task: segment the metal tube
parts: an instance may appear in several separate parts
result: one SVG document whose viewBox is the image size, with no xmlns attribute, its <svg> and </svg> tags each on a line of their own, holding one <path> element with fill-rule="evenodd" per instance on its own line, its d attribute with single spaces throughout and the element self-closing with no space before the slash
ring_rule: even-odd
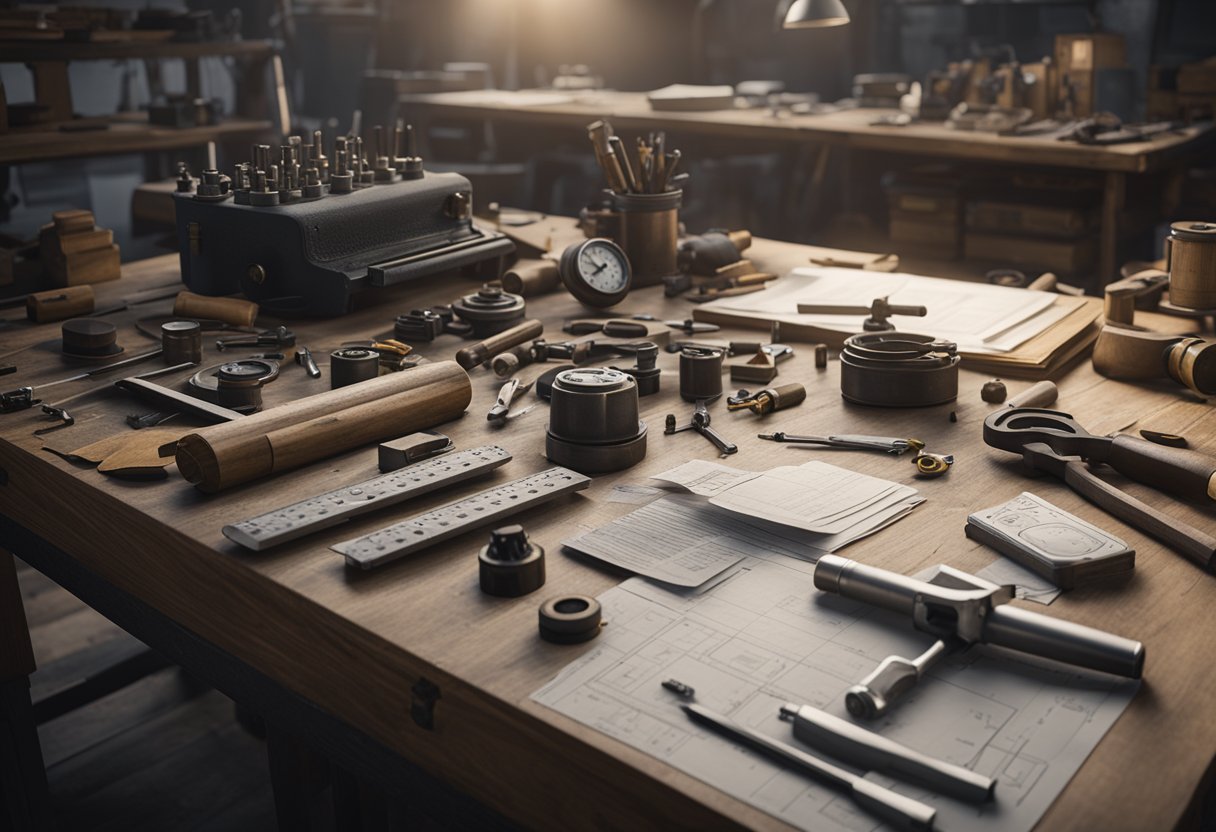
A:
<svg viewBox="0 0 1216 832">
<path fill-rule="evenodd" d="M 1145 655 L 1144 644 L 1096 629 L 1006 605 L 994 608 L 987 617 L 982 639 L 988 643 L 1099 671 L 1130 678 L 1141 678 Z"/>
</svg>

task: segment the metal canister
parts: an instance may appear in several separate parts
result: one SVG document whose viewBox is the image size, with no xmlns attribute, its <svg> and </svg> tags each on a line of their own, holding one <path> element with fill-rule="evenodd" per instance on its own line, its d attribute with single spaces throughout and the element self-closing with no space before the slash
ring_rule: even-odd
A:
<svg viewBox="0 0 1216 832">
<path fill-rule="evenodd" d="M 679 363 L 680 396 L 687 401 L 714 401 L 722 395 L 723 389 L 722 377 L 724 352 L 720 349 L 687 347 L 680 352 Z"/>
<path fill-rule="evenodd" d="M 174 365 L 185 363 L 199 363 L 202 358 L 202 328 L 198 321 L 188 320 L 166 321 L 161 327 L 163 358 L 167 364 Z"/>
<path fill-rule="evenodd" d="M 632 272 L 632 284 L 635 288 L 659 284 L 663 277 L 677 273 L 678 225 L 678 213 L 682 199 L 682 190 L 674 190 L 658 194 L 613 193 L 612 198 L 613 207 L 619 214 L 618 242 L 628 257 Z"/>
<path fill-rule="evenodd" d="M 1181 221 L 1172 223 L 1170 234 L 1166 241 L 1165 250 L 1170 277 L 1169 300 L 1172 305 L 1189 309 L 1211 310 L 1216 308 L 1216 222 Z"/>
<path fill-rule="evenodd" d="M 554 381 L 551 394 L 550 420 L 546 440 L 546 457 L 554 462 L 588 475 L 626 469 L 644 458 L 646 450 L 646 426 L 640 421 L 637 385 L 634 379 L 622 371 L 606 368 L 575 368 L 560 372 Z"/>
</svg>

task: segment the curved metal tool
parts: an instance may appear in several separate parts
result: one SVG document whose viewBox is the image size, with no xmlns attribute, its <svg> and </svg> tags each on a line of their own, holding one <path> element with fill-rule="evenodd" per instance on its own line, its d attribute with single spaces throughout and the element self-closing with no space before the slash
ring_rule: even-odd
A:
<svg viewBox="0 0 1216 832">
<path fill-rule="evenodd" d="M 1058 455 L 1080 457 L 1092 463 L 1104 463 L 1130 478 L 1170 493 L 1194 500 L 1216 501 L 1216 459 L 1191 450 L 1162 446 L 1128 435 L 1105 437 L 1090 434 L 1067 413 L 1037 408 L 1007 408 L 993 412 L 985 419 L 983 433 L 985 442 L 990 446 L 1021 454 L 1029 443 L 1043 443 Z"/>
</svg>

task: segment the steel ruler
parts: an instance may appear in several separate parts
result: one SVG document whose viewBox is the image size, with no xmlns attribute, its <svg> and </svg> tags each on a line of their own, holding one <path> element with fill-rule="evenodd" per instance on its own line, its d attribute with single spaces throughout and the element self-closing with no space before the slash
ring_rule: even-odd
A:
<svg viewBox="0 0 1216 832">
<path fill-rule="evenodd" d="M 562 467 L 555 467 L 481 492 L 356 539 L 345 541 L 330 547 L 346 557 L 348 566 L 369 569 L 397 559 L 480 526 L 487 525 L 570 492 L 585 489 L 591 483 L 591 478 Z"/>
<path fill-rule="evenodd" d="M 338 524 L 352 517 L 429 493 L 438 488 L 482 475 L 508 462 L 513 456 L 499 446 L 481 446 L 418 462 L 381 476 L 311 498 L 238 523 L 224 526 L 222 532 L 229 539 L 249 549 L 260 551 Z"/>
</svg>

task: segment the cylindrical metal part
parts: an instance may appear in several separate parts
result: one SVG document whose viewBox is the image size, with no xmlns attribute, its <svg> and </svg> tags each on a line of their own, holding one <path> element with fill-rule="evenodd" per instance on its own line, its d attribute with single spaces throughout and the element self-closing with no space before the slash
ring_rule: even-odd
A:
<svg viewBox="0 0 1216 832">
<path fill-rule="evenodd" d="M 379 373 L 379 354 L 375 350 L 356 347 L 334 350 L 330 356 L 330 367 L 331 389 L 335 389 L 377 377 Z"/>
<path fill-rule="evenodd" d="M 455 360 L 464 370 L 469 370 L 511 348 L 540 337 L 543 333 L 543 323 L 535 319 L 530 319 L 495 334 L 478 343 L 463 348 L 456 353 Z"/>
<path fill-rule="evenodd" d="M 501 378 L 506 378 L 511 376 L 520 368 L 533 362 L 530 345 L 521 344 L 500 353 L 491 359 L 491 368 L 496 375 Z"/>
<path fill-rule="evenodd" d="M 687 347 L 680 351 L 679 362 L 680 396 L 688 401 L 704 400 L 708 402 L 715 400 L 723 393 L 722 371 L 724 351 L 714 348 Z"/>
<path fill-rule="evenodd" d="M 828 348 L 826 344 L 820 343 L 815 345 L 814 350 L 814 361 L 816 369 L 826 369 L 828 361 Z"/>
<path fill-rule="evenodd" d="M 95 296 L 91 285 L 85 284 L 29 294 L 26 298 L 26 313 L 29 320 L 38 323 L 52 322 L 87 315 L 95 310 Z"/>
<path fill-rule="evenodd" d="M 1007 605 L 1001 605 L 991 610 L 984 624 L 984 639 L 986 643 L 1036 655 L 1074 665 L 1129 678 L 1142 678 L 1145 651 L 1142 643 L 1072 622 L 1054 618 Z"/>
<path fill-rule="evenodd" d="M 682 198 L 682 191 L 677 190 L 658 194 L 613 193 L 612 198 L 614 208 L 619 214 L 618 242 L 627 255 L 632 271 L 632 286 L 636 288 L 659 284 L 663 277 L 677 272 L 678 212 Z"/>
<path fill-rule="evenodd" d="M 197 321 L 169 321 L 162 324 L 161 330 L 163 357 L 167 364 L 174 365 L 185 363 L 199 363 L 202 359 L 202 327 Z"/>
<path fill-rule="evenodd" d="M 846 400 L 860 404 L 895 407 L 928 406 L 946 403 L 957 399 L 959 357 L 953 344 L 939 344 L 929 336 L 891 331 L 866 333 L 852 336 L 846 340 L 840 354 L 842 395 Z"/>
<path fill-rule="evenodd" d="M 606 368 L 576 368 L 559 372 L 552 385 L 549 427 L 546 438 L 546 457 L 552 461 L 586 474 L 596 474 L 628 468 L 645 458 L 646 448 L 646 426 L 640 421 L 636 380 L 624 372 Z"/>
<path fill-rule="evenodd" d="M 527 298 L 556 291 L 561 288 L 561 281 L 557 263 L 551 260 L 543 259 L 541 260 L 521 260 L 503 274 L 501 281 L 504 290 Z"/>
<path fill-rule="evenodd" d="M 259 362 L 234 362 L 220 366 L 216 374 L 217 404 L 235 410 L 260 410 L 262 405 L 261 389 L 264 382 L 265 372 L 255 365 Z"/>
<path fill-rule="evenodd" d="M 983 619 L 977 641 L 1004 647 L 1088 668 L 1131 678 L 1139 678 L 1143 668 L 1144 648 L 1141 643 L 1095 629 L 1005 605 L 991 607 Z M 817 563 L 813 578 L 816 588 L 870 604 L 914 619 L 917 603 L 936 598 L 959 598 L 971 594 L 970 590 L 945 588 L 835 555 L 824 555 Z"/>
<path fill-rule="evenodd" d="M 599 634 L 602 621 L 602 612 L 600 604 L 594 598 L 583 595 L 570 595 L 551 598 L 542 604 L 538 612 L 540 636 L 547 641 L 560 644 L 571 644 L 585 642 Z"/>
<path fill-rule="evenodd" d="M 499 597 L 518 597 L 529 593 L 541 587 L 545 581 L 544 548 L 530 542 L 521 526 L 514 524 L 496 529 L 491 534 L 491 542 L 479 550 L 479 582 L 481 590 L 487 594 Z"/>
<path fill-rule="evenodd" d="M 504 291 L 498 286 L 486 285 L 477 292 L 462 297 L 452 304 L 452 312 L 471 325 L 475 337 L 484 338 L 507 330 L 524 318 L 526 307 L 523 297 Z"/>
<path fill-rule="evenodd" d="M 259 310 L 258 304 L 244 299 L 227 297 L 209 297 L 182 290 L 176 297 L 172 314 L 183 318 L 219 320 L 234 326 L 253 326 Z"/>
<path fill-rule="evenodd" d="M 1170 235 L 1166 239 L 1167 269 L 1170 275 L 1169 290 L 1169 300 L 1173 305 L 1190 309 L 1216 309 L 1216 223 L 1183 221 L 1172 223 Z"/>
<path fill-rule="evenodd" d="M 774 411 L 796 406 L 804 401 L 806 397 L 806 387 L 799 383 L 791 383 L 772 388 L 768 388 L 762 392 L 769 395 L 772 400 L 771 410 Z"/>
</svg>

